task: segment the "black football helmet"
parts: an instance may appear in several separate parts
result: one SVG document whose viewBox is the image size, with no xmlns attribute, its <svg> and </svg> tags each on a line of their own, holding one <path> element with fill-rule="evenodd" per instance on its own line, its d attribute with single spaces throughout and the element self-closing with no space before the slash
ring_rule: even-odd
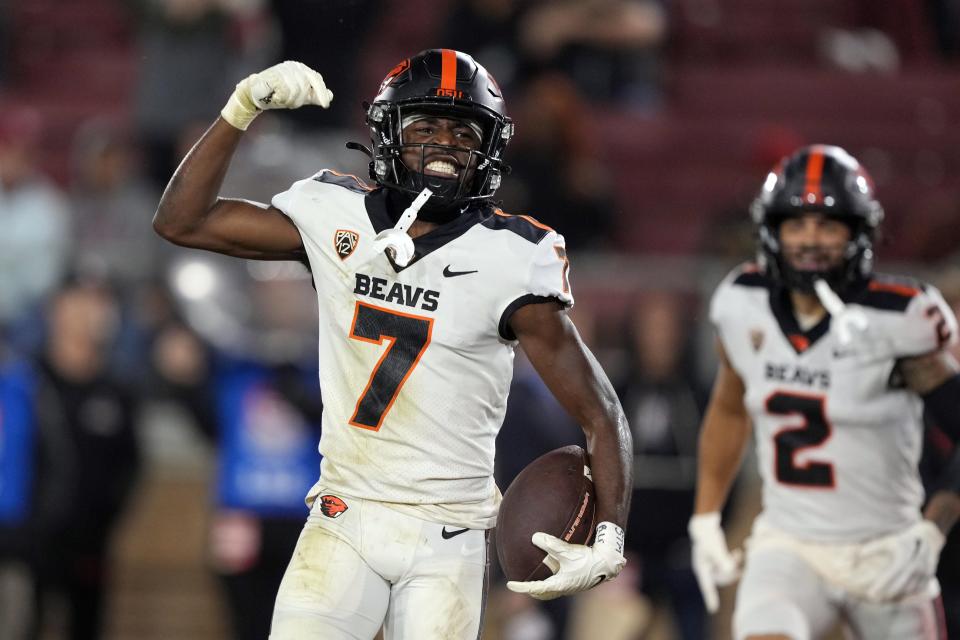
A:
<svg viewBox="0 0 960 640">
<path fill-rule="evenodd" d="M 824 279 L 835 291 L 841 291 L 851 283 L 868 276 L 873 267 L 873 242 L 876 231 L 884 216 L 884 211 L 874 195 L 873 180 L 856 159 L 839 146 L 811 145 L 799 149 L 779 163 L 768 175 L 760 192 L 751 205 L 751 214 L 758 232 L 758 262 L 773 279 L 788 288 L 812 292 L 815 279 Z M 784 256 L 779 238 L 779 225 L 784 219 L 809 212 L 821 213 L 844 222 L 851 228 L 851 239 L 845 248 L 841 264 L 826 271 L 802 271 L 792 268 Z"/>
<path fill-rule="evenodd" d="M 513 134 L 513 123 L 506 114 L 505 105 L 500 89 L 493 77 L 468 54 L 448 49 L 428 49 L 399 63 L 385 77 L 372 104 L 366 105 L 366 120 L 372 140 L 370 177 L 382 186 L 415 196 L 428 186 L 434 194 L 430 202 L 433 206 L 462 207 L 469 202 L 491 198 L 499 187 L 503 175 L 510 170 L 500 157 Z M 402 131 L 404 119 L 413 114 L 464 119 L 478 125 L 482 134 L 481 147 L 470 152 L 469 166 L 474 167 L 474 172 L 461 171 L 458 178 L 444 178 L 423 173 L 423 159 L 428 148 L 451 149 L 443 145 L 413 144 L 403 141 Z M 400 152 L 411 147 L 421 154 L 421 167 L 418 172 L 404 165 Z"/>
</svg>

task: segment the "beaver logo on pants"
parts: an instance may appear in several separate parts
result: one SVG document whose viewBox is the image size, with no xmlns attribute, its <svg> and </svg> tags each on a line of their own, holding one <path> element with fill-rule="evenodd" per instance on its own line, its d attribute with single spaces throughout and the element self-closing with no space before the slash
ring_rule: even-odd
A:
<svg viewBox="0 0 960 640">
<path fill-rule="evenodd" d="M 321 505 L 321 512 L 326 516 L 332 518 L 337 518 L 348 509 L 347 505 L 341 498 L 331 495 L 324 495 L 320 497 Z"/>
</svg>

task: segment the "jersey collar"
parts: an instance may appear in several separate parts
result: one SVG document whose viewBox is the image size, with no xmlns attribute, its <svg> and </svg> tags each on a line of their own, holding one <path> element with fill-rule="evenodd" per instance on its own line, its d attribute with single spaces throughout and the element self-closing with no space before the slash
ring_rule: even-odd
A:
<svg viewBox="0 0 960 640">
<path fill-rule="evenodd" d="M 795 316 L 788 288 L 768 282 L 771 309 L 783 334 L 796 352 L 801 354 L 810 349 L 814 344 L 829 331 L 831 317 L 828 313 L 815 325 L 806 331 L 801 330 Z M 839 296 L 847 303 L 860 301 L 867 291 L 868 279 L 858 279 L 844 290 Z"/>
<path fill-rule="evenodd" d="M 410 263 L 405 267 L 400 267 L 388 256 L 388 260 L 395 271 L 399 273 L 430 253 L 440 248 L 462 235 L 473 226 L 488 216 L 487 206 L 472 206 L 455 219 L 432 230 L 426 234 L 413 239 L 415 251 Z M 369 192 L 364 199 L 367 213 L 376 234 L 393 227 L 398 215 L 391 215 L 391 207 L 397 206 L 389 198 L 390 190 L 382 187 Z"/>
<path fill-rule="evenodd" d="M 771 310 L 784 336 L 798 354 L 804 353 L 828 332 L 830 324 L 830 315 L 826 314 L 817 324 L 805 331 L 801 329 L 795 317 L 789 291 L 786 287 L 773 286 L 769 287 L 769 297 Z"/>
</svg>

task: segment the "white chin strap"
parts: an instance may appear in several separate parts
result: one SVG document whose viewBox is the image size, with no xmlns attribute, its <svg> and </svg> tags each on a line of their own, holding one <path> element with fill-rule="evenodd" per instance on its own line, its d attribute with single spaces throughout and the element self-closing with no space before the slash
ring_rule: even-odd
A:
<svg viewBox="0 0 960 640">
<path fill-rule="evenodd" d="M 854 330 L 863 332 L 867 327 L 869 321 L 862 310 L 852 307 L 848 307 L 823 279 L 815 279 L 814 284 L 814 290 L 821 303 L 833 319 L 834 326 L 837 332 L 838 339 L 841 345 L 845 345 L 851 342 Z"/>
<path fill-rule="evenodd" d="M 404 211 L 397 222 L 394 228 L 385 230 L 376 235 L 373 244 L 374 250 L 383 253 L 388 253 L 396 264 L 401 267 L 407 266 L 412 258 L 415 250 L 412 239 L 407 232 L 417 216 L 419 211 L 431 196 L 433 192 L 428 188 L 424 188 L 408 207 Z"/>
</svg>

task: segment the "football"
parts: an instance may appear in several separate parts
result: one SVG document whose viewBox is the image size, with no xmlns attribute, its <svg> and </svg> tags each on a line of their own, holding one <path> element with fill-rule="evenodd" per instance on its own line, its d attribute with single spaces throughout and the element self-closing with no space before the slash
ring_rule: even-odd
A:
<svg viewBox="0 0 960 640">
<path fill-rule="evenodd" d="M 548 452 L 527 465 L 508 487 L 501 503 L 496 530 L 496 544 L 500 565 L 507 579 L 520 581 L 541 580 L 551 576 L 552 572 L 542 561 L 547 554 L 531 542 L 532 535 L 539 530 L 571 543 L 588 545 L 595 526 L 595 496 L 587 452 L 579 446 L 572 445 Z"/>
</svg>

